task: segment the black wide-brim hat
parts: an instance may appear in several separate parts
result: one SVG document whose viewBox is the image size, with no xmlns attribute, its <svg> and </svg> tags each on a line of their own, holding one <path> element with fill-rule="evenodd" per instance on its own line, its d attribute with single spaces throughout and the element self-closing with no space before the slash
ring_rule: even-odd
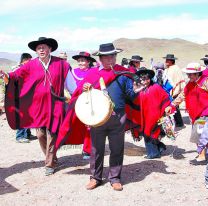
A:
<svg viewBox="0 0 208 206">
<path fill-rule="evenodd" d="M 131 62 L 135 61 L 133 62 L 144 62 L 142 61 L 143 59 L 144 58 L 138 55 L 133 55 L 129 61 Z"/>
<path fill-rule="evenodd" d="M 122 49 L 114 48 L 116 47 L 112 44 L 114 43 L 108 43 L 104 44 L 101 44 L 99 47 L 99 51 L 96 52 L 91 55 L 98 56 L 111 55 L 119 53 L 123 51 Z"/>
<path fill-rule="evenodd" d="M 137 72 L 136 70 L 136 75 L 140 76 L 142 74 L 149 74 L 151 80 L 155 75 L 155 72 L 152 70 L 148 69 L 145 67 L 141 67 Z"/>
<path fill-rule="evenodd" d="M 208 55 L 204 55 L 206 56 L 200 59 L 201 60 L 208 60 Z"/>
<path fill-rule="evenodd" d="M 86 52 L 81 52 L 77 55 L 75 55 L 71 57 L 75 60 L 77 60 L 82 57 L 83 58 L 85 58 L 91 62 L 96 62 L 96 60 L 92 57 L 91 57 L 90 53 Z"/>
<path fill-rule="evenodd" d="M 179 58 L 174 57 L 174 54 L 167 54 L 166 57 L 163 57 L 164 59 L 169 60 L 177 60 Z"/>
<path fill-rule="evenodd" d="M 36 51 L 36 47 L 41 44 L 45 44 L 49 46 L 50 48 L 51 46 L 51 52 L 55 51 L 58 47 L 58 44 L 56 40 L 52 38 L 40 37 L 39 38 L 37 41 L 33 41 L 28 43 L 28 47 L 34 51 Z"/>
</svg>

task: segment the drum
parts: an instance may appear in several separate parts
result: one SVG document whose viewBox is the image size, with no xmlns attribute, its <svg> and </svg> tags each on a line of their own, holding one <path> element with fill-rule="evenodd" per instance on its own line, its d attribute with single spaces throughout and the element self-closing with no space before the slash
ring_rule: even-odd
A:
<svg viewBox="0 0 208 206">
<path fill-rule="evenodd" d="M 110 117 L 113 111 L 113 104 L 110 98 L 106 92 L 104 91 L 96 89 L 89 89 L 91 90 L 82 93 L 78 98 L 75 105 L 75 110 L 76 114 L 80 121 L 87 125 L 95 127 L 103 125 Z"/>
</svg>

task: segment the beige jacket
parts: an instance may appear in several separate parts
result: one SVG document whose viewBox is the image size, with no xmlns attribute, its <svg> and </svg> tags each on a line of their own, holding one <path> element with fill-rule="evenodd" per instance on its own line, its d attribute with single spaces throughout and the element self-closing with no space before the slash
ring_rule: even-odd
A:
<svg viewBox="0 0 208 206">
<path fill-rule="evenodd" d="M 166 67 L 165 74 L 173 87 L 173 88 L 170 93 L 172 97 L 176 96 L 182 92 L 185 86 L 185 80 L 182 72 L 180 68 L 176 65 L 173 65 L 168 68 L 167 69 Z"/>
</svg>

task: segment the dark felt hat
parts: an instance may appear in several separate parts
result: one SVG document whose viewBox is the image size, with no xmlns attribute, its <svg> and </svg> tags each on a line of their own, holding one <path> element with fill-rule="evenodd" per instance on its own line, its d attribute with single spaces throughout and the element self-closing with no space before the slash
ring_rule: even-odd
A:
<svg viewBox="0 0 208 206">
<path fill-rule="evenodd" d="M 87 59 L 91 62 L 96 62 L 96 60 L 92 57 L 91 57 L 90 53 L 86 52 L 81 52 L 77 55 L 75 55 L 71 57 L 75 60 L 77 60 L 82 57 Z"/>
<path fill-rule="evenodd" d="M 163 57 L 164 59 L 169 60 L 176 60 L 178 58 L 174 57 L 174 54 L 167 54 L 166 57 Z"/>
<path fill-rule="evenodd" d="M 33 41 L 28 43 L 28 47 L 34 51 L 36 51 L 36 47 L 41 44 L 45 44 L 52 48 L 51 51 L 52 52 L 56 50 L 58 48 L 58 44 L 56 40 L 51 38 L 41 37 L 39 37 L 37 41 Z"/>
<path fill-rule="evenodd" d="M 139 62 L 144 62 L 142 61 L 143 59 L 144 58 L 138 55 L 133 55 L 130 60 L 130 62 L 134 62 L 132 61 Z"/>
<path fill-rule="evenodd" d="M 136 75 L 141 76 L 139 75 L 145 74 L 149 74 L 151 80 L 155 75 L 155 72 L 152 70 L 148 69 L 145 67 L 141 67 L 137 72 L 136 70 Z"/>
<path fill-rule="evenodd" d="M 119 53 L 123 51 L 122 49 L 114 48 L 116 47 L 112 44 L 114 43 L 108 43 L 104 44 L 101 44 L 99 47 L 99 51 L 98 51 L 92 54 L 95 56 L 99 56 L 110 55 Z"/>
<path fill-rule="evenodd" d="M 200 59 L 201 60 L 208 60 L 208 55 L 204 55 L 206 56 Z"/>
</svg>

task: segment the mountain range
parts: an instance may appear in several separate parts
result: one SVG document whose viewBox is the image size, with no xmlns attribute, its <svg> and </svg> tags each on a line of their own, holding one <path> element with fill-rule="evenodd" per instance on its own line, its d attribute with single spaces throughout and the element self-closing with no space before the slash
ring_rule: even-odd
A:
<svg viewBox="0 0 208 206">
<path fill-rule="evenodd" d="M 133 39 L 121 38 L 114 41 L 113 42 L 116 47 L 123 49 L 123 52 L 118 55 L 118 63 L 120 63 L 123 57 L 130 59 L 132 55 L 141 55 L 144 59 L 144 63 L 148 68 L 150 65 L 150 60 L 152 57 L 154 62 L 164 62 L 163 57 L 169 54 L 174 54 L 178 59 L 176 63 L 181 67 L 185 67 L 188 63 L 193 62 L 199 62 L 203 65 L 203 62 L 199 60 L 206 54 L 208 54 L 208 43 L 204 44 L 200 44 L 178 38 L 170 39 L 163 39 L 147 38 Z M 21 53 L 16 53 L 0 52 L 0 68 L 4 68 L 7 70 L 18 63 L 19 59 L 20 59 Z M 73 67 L 77 64 L 70 57 L 78 53 L 78 51 L 66 51 L 66 52 Z M 54 55 L 58 55 L 60 51 L 57 51 L 52 54 Z M 32 56 L 37 56 L 33 53 L 31 53 Z"/>
<path fill-rule="evenodd" d="M 153 61 L 156 62 L 161 61 L 159 62 L 164 62 L 163 56 L 164 57 L 168 54 L 173 54 L 179 59 L 175 62 L 181 67 L 185 67 L 188 63 L 193 62 L 198 62 L 202 64 L 203 64 L 203 62 L 199 60 L 206 55 L 204 54 L 208 54 L 208 44 L 200 44 L 189 41 L 182 39 L 177 38 L 168 40 L 166 39 L 143 38 L 139 39 L 132 39 L 120 38 L 122 39 L 118 39 L 113 42 L 116 47 L 123 49 L 123 52 L 119 54 L 119 60 L 123 59 L 122 58 L 122 57 L 131 58 L 132 55 L 139 55 L 143 57 L 144 59 L 144 63 L 148 66 L 150 66 L 150 59 L 153 58 Z"/>
</svg>

